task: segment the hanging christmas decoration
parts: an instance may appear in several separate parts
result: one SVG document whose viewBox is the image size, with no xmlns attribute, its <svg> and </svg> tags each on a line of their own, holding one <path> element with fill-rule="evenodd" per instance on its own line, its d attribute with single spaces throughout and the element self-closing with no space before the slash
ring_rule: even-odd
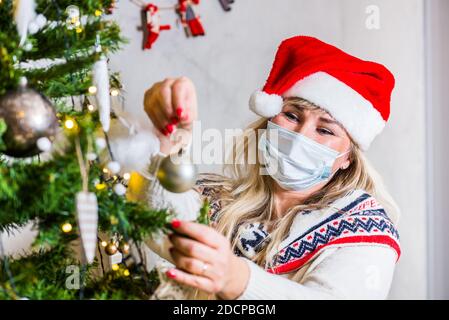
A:
<svg viewBox="0 0 449 320">
<path fill-rule="evenodd" d="M 112 240 L 106 245 L 105 250 L 105 252 L 109 255 L 111 256 L 117 253 L 118 249 L 116 242 L 113 240 Z"/>
<path fill-rule="evenodd" d="M 118 195 L 121 196 L 125 195 L 127 190 L 125 186 L 124 185 L 120 183 L 116 183 L 113 187 L 114 192 Z"/>
<path fill-rule="evenodd" d="M 105 132 L 109 131 L 110 121 L 110 113 L 111 107 L 110 98 L 109 77 L 108 73 L 107 60 L 105 56 L 101 56 L 101 58 L 97 61 L 95 63 L 93 67 L 93 80 L 95 87 L 95 92 L 99 111 L 100 121 Z"/>
<path fill-rule="evenodd" d="M 224 11 L 229 11 L 233 8 L 231 8 L 231 4 L 234 3 L 234 0 L 219 0 L 220 3 Z"/>
<path fill-rule="evenodd" d="M 79 8 L 75 5 L 71 5 L 66 8 L 65 12 L 67 16 L 66 21 L 66 25 L 69 30 L 71 30 L 80 27 L 81 23 L 80 18 L 80 12 Z"/>
<path fill-rule="evenodd" d="M 169 30 L 172 28 L 169 24 L 161 25 L 160 20 L 159 7 L 151 3 L 150 3 L 145 6 L 141 12 L 141 15 L 143 23 L 143 31 L 144 35 L 143 40 L 143 49 L 151 49 L 154 42 L 158 39 L 160 31 Z"/>
<path fill-rule="evenodd" d="M 112 161 L 108 162 L 107 166 L 106 166 L 109 172 L 113 173 L 111 174 L 115 174 L 119 173 L 120 169 L 120 164 L 116 161 Z"/>
<path fill-rule="evenodd" d="M 97 199 L 95 194 L 91 192 L 79 192 L 76 196 L 77 220 L 81 238 L 84 256 L 88 265 L 94 261 L 97 239 L 98 211 Z"/>
<path fill-rule="evenodd" d="M 14 18 L 20 38 L 20 42 L 19 45 L 22 46 L 25 42 L 27 35 L 29 24 L 34 20 L 36 16 L 35 7 L 36 7 L 35 0 L 16 0 L 14 3 Z"/>
<path fill-rule="evenodd" d="M 106 149 L 107 144 L 106 139 L 105 139 L 101 137 L 97 137 L 95 140 L 95 142 L 97 149 L 99 152 L 103 150 L 105 147 Z"/>
<path fill-rule="evenodd" d="M 14 157 L 28 157 L 36 155 L 44 151 L 40 147 L 47 149 L 49 143 L 39 139 L 44 137 L 51 141 L 54 141 L 58 126 L 58 122 L 54 108 L 50 101 L 44 96 L 38 92 L 26 86 L 26 79 L 23 78 L 18 89 L 7 92 L 4 96 L 0 97 L 0 118 L 3 118 L 7 126 L 7 129 L 3 136 L 6 149 L 2 151 L 6 155 Z"/>
<path fill-rule="evenodd" d="M 40 151 L 41 150 L 43 152 L 47 152 L 51 150 L 52 144 L 52 142 L 46 137 L 42 137 L 37 140 L 36 144 Z"/>
<path fill-rule="evenodd" d="M 193 5 L 199 5 L 200 0 L 178 0 L 178 4 L 176 8 L 176 11 L 179 16 L 180 21 L 184 29 L 185 33 L 187 37 L 191 37 L 204 36 L 205 32 L 200 19 L 200 16 L 195 13 L 193 9 Z"/>
<path fill-rule="evenodd" d="M 124 255 L 125 255 L 129 254 L 130 250 L 130 246 L 127 242 L 122 240 L 122 241 L 119 242 L 119 246 L 118 248 L 119 252 L 123 254 Z"/>
<path fill-rule="evenodd" d="M 196 167 L 190 159 L 185 153 L 183 149 L 180 150 L 176 156 L 171 155 L 164 157 L 159 157 L 155 159 L 156 163 L 149 165 L 154 167 L 150 168 L 150 173 L 154 170 L 156 177 L 164 188 L 170 192 L 179 193 L 185 192 L 191 189 L 195 184 L 197 177 L 197 171 Z"/>
</svg>

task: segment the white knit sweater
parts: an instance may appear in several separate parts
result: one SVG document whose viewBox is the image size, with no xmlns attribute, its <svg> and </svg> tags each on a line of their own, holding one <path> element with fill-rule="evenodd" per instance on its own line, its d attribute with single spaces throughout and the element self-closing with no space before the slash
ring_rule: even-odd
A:
<svg viewBox="0 0 449 320">
<path fill-rule="evenodd" d="M 252 245 L 258 245 L 257 241 L 267 236 L 263 230 L 252 227 L 241 238 L 239 256 L 246 261 L 250 269 L 250 276 L 244 292 L 237 298 L 240 300 L 259 299 L 387 299 L 396 263 L 400 255 L 399 235 L 383 208 L 373 197 L 362 190 L 356 190 L 333 203 L 329 210 L 310 211 L 298 213 L 294 220 L 289 233 L 279 247 L 279 258 L 272 269 L 265 269 L 251 261 L 251 257 L 254 252 Z M 133 128 L 137 133 L 133 134 L 123 128 L 116 131 L 120 124 L 116 123 L 111 130 L 111 148 L 116 152 L 118 160 L 124 164 L 128 171 L 134 169 L 142 173 L 152 153 L 156 152 L 159 146 L 151 137 L 151 131 L 143 128 Z M 150 197 L 163 201 L 159 205 L 170 204 L 182 219 L 195 219 L 203 197 L 208 197 L 212 205 L 220 200 L 212 198 L 210 193 L 192 190 L 182 194 L 174 194 L 164 190 L 155 182 L 146 191 Z M 170 244 L 166 236 L 161 234 L 145 240 L 148 247 L 163 261 L 169 264 L 173 262 L 168 250 Z M 154 146 L 142 148 L 141 143 L 145 133 Z M 140 164 L 136 167 L 136 159 L 145 159 Z M 121 149 L 126 150 L 124 155 Z"/>
</svg>

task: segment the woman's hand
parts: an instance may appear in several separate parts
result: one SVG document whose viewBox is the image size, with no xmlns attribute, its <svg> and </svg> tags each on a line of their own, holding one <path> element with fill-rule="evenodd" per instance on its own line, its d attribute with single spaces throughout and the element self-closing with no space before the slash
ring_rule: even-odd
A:
<svg viewBox="0 0 449 320">
<path fill-rule="evenodd" d="M 233 254 L 228 240 L 214 229 L 208 226 L 194 222 L 188 221 L 173 220 L 172 226 L 177 231 L 168 237 L 173 245 L 170 249 L 171 255 L 177 268 L 171 269 L 166 272 L 167 276 L 183 284 L 200 289 L 209 293 L 215 293 L 220 299 L 234 299 L 241 295 L 244 291 L 249 278 L 249 269 L 245 261 Z"/>
<path fill-rule="evenodd" d="M 193 83 L 188 77 L 181 77 L 179 78 L 168 78 L 160 82 L 155 83 L 152 87 L 145 92 L 144 99 L 144 110 L 158 130 L 158 137 L 161 143 L 161 152 L 168 154 L 175 153 L 181 144 L 185 144 L 191 137 L 192 125 L 193 121 L 197 119 L 197 100 L 196 91 Z M 181 129 L 175 140 L 170 136 L 177 129 Z"/>
</svg>

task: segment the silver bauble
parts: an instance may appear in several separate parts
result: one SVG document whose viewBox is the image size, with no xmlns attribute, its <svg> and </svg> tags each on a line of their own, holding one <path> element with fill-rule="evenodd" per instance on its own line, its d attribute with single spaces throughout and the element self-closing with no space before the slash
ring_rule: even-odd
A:
<svg viewBox="0 0 449 320">
<path fill-rule="evenodd" d="M 7 129 L 3 137 L 7 149 L 2 152 L 8 156 L 17 157 L 31 157 L 43 151 L 39 149 L 37 142 L 40 138 L 45 137 L 53 141 L 57 131 L 58 126 L 58 122 L 54 108 L 50 101 L 41 94 L 34 90 L 21 85 L 17 90 L 10 91 L 0 98 L 0 118 L 3 118 L 7 126 Z"/>
<path fill-rule="evenodd" d="M 182 155 L 182 149 L 177 156 L 169 156 L 162 159 L 157 170 L 156 176 L 162 186 L 167 190 L 171 192 L 178 193 L 185 192 L 189 190 L 195 185 L 197 177 L 197 171 L 196 167 L 187 156 Z M 176 161 L 171 160 L 172 158 Z"/>
</svg>

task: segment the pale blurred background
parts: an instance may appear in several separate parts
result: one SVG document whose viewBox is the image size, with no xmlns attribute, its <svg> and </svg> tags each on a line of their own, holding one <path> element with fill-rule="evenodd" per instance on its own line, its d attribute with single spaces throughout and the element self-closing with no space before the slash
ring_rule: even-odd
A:
<svg viewBox="0 0 449 320">
<path fill-rule="evenodd" d="M 369 158 L 384 177 L 386 184 L 402 210 L 399 228 L 403 253 L 397 267 L 389 299 L 406 299 L 449 298 L 449 278 L 445 273 L 449 266 L 449 233 L 443 229 L 449 225 L 444 199 L 449 190 L 445 184 L 449 177 L 445 164 L 449 162 L 449 150 L 445 132 L 445 123 L 449 118 L 449 108 L 445 108 L 443 93 L 449 82 L 449 62 L 443 58 L 449 56 L 449 40 L 442 30 L 449 30 L 449 1 L 441 0 L 276 0 L 236 0 L 230 12 L 223 12 L 218 0 L 203 0 L 197 10 L 206 29 L 206 37 L 186 38 L 182 29 L 175 24 L 176 16 L 172 11 L 162 11 L 162 24 L 171 23 L 172 31 L 163 31 L 151 50 L 141 51 L 142 33 L 136 29 L 140 26 L 140 10 L 133 2 L 121 0 L 113 16 L 120 24 L 124 34 L 131 42 L 123 50 L 111 59 L 112 69 L 121 72 L 126 92 L 126 106 L 129 111 L 145 117 L 142 107 L 143 92 L 155 82 L 168 77 L 187 76 L 195 82 L 199 97 L 199 116 L 202 128 L 242 128 L 257 117 L 249 111 L 247 102 L 250 94 L 263 85 L 271 66 L 277 47 L 281 40 L 298 34 L 315 36 L 361 58 L 385 64 L 395 75 L 397 84 L 392 99 L 391 117 L 382 135 L 375 140 L 367 154 Z M 9 240 L 3 235 L 8 252 L 25 247 L 30 237 L 26 234 Z M 379 13 L 379 29 L 366 27 L 374 7 Z M 156 0 L 159 6 L 173 5 L 174 0 Z M 217 171 L 216 167 L 201 166 L 201 171 Z"/>
</svg>

